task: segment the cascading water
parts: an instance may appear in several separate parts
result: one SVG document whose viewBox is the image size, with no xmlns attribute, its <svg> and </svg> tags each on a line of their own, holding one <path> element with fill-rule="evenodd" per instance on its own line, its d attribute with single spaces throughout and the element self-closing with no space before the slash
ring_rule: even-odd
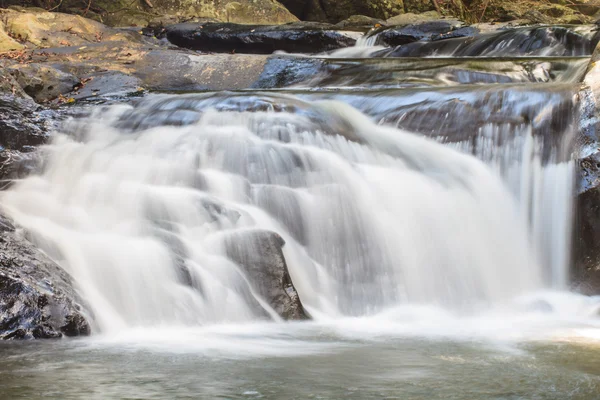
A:
<svg viewBox="0 0 600 400">
<path fill-rule="evenodd" d="M 596 122 L 594 101 L 581 97 L 581 83 L 599 35 L 595 26 L 520 27 L 489 32 L 481 25 L 465 27 L 455 20 L 383 28 L 349 48 L 322 55 L 280 55 L 256 59 L 267 64 L 251 90 L 145 95 L 141 98 L 115 99 L 95 98 L 91 107 L 74 106 L 79 116 L 65 122 L 48 145 L 9 167 L 37 171 L 0 192 L 1 212 L 13 218 L 18 230 L 3 232 L 9 221 L 2 217 L 4 248 L 36 250 L 19 235 L 23 234 L 71 274 L 82 299 L 82 313 L 92 324 L 92 338 L 41 343 L 1 343 L 0 391 L 12 397 L 100 398 L 363 399 L 404 398 L 417 400 L 530 399 L 597 399 L 600 388 L 600 297 L 568 292 L 570 285 L 581 282 L 569 260 L 574 191 L 577 165 L 583 161 L 576 148 L 584 126 L 588 149 L 597 147 L 589 127 Z M 42 294 L 31 309 L 51 312 L 43 294 L 69 277 L 55 277 L 43 264 L 20 288 Z M 33 252 L 6 263 L 28 273 Z M 19 311 L 19 301 L 1 305 Z"/>
<path fill-rule="evenodd" d="M 44 173 L 24 179 L 2 196 L 3 208 L 31 234 L 35 242 L 72 274 L 92 308 L 99 328 L 104 331 L 130 326 L 191 325 L 253 320 L 260 317 L 248 299 L 248 282 L 239 268 L 227 258 L 222 241 L 230 234 L 256 228 L 278 232 L 286 241 L 284 252 L 290 273 L 304 306 L 315 317 L 356 316 L 371 315 L 401 304 L 431 304 L 467 313 L 555 283 L 564 285 L 564 264 L 551 268 L 540 260 L 528 238 L 527 218 L 520 217 L 515 197 L 495 173 L 473 157 L 399 129 L 376 125 L 351 106 L 329 100 L 311 104 L 289 96 L 290 105 L 277 109 L 265 104 L 256 110 L 201 108 L 205 98 L 191 95 L 148 98 L 134 107 L 118 106 L 95 111 L 89 118 L 72 121 L 48 148 Z M 521 199 L 532 197 L 534 228 L 557 224 L 543 234 L 553 236 L 568 225 L 568 212 L 551 221 L 538 221 L 541 203 L 563 207 L 570 194 L 569 167 L 543 168 L 532 141 L 519 164 L 492 152 L 493 142 L 476 150 L 487 158 L 501 157 L 495 165 L 510 180 L 517 174 Z M 525 180 L 512 169 L 518 165 L 536 175 Z M 193 283 L 181 280 L 181 257 Z M 554 181 L 553 193 L 543 193 L 544 180 Z M 255 298 L 269 314 L 273 314 L 260 298 Z M 541 246 L 556 246 L 552 237 Z"/>
</svg>

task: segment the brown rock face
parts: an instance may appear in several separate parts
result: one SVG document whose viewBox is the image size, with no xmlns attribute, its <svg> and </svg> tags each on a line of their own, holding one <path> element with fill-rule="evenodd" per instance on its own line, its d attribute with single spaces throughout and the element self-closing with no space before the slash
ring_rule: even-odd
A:
<svg viewBox="0 0 600 400">
<path fill-rule="evenodd" d="M 168 15 L 179 17 L 185 20 L 195 18 L 212 18 L 224 22 L 264 24 L 281 24 L 298 20 L 283 6 L 275 0 L 154 0 L 150 1 L 142 0 L 93 0 L 89 9 L 82 7 L 81 0 L 62 0 L 59 5 L 54 11 L 73 13 L 92 18 L 112 26 L 145 26 L 156 17 Z M 27 5 L 36 6 L 37 2 L 31 0 L 27 1 L 19 0 L 5 0 L 0 2 L 0 6 L 14 6 Z"/>
</svg>

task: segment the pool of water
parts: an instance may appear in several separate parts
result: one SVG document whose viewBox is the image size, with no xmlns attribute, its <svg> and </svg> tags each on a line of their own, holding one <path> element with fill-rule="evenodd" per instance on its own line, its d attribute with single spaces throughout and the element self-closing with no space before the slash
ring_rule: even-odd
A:
<svg viewBox="0 0 600 400">
<path fill-rule="evenodd" d="M 190 328 L 141 328 L 95 336 L 85 339 L 32 342 L 0 342 L 0 399 L 306 399 L 517 400 L 560 400 L 571 399 L 594 400 L 600 398 L 600 320 L 593 318 L 577 320 L 534 312 L 501 319 L 498 315 L 473 318 L 452 318 L 437 310 L 395 310 L 395 320 L 389 316 L 316 322 L 235 324 Z"/>
</svg>

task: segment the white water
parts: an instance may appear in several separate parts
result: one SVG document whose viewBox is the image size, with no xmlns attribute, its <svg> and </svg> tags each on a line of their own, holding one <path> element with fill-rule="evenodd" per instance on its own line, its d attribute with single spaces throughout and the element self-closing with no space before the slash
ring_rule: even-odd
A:
<svg viewBox="0 0 600 400">
<path fill-rule="evenodd" d="M 507 304 L 521 295 L 564 283 L 568 253 L 569 198 L 571 191 L 569 165 L 543 168 L 532 149 L 516 162 L 496 163 L 500 173 L 510 177 L 514 168 L 519 168 L 517 181 L 523 188 L 516 196 L 501 180 L 498 174 L 475 158 L 429 140 L 392 128 L 377 126 L 353 108 L 333 101 L 316 104 L 339 128 L 338 136 L 321 133 L 306 116 L 283 113 L 205 112 L 198 123 L 190 126 L 163 126 L 132 133 L 114 127 L 116 119 L 131 108 L 123 106 L 96 113 L 89 121 L 72 123 L 77 136 L 58 135 L 48 150 L 49 157 L 43 174 L 27 178 L 2 195 L 2 205 L 11 216 L 32 234 L 34 241 L 73 275 L 82 293 L 93 309 L 97 330 L 117 333 L 127 328 L 192 326 L 253 321 L 260 316 L 247 300 L 246 281 L 237 266 L 225 257 L 223 238 L 234 231 L 256 228 L 275 230 L 285 238 L 284 252 L 292 278 L 306 308 L 319 320 L 373 316 L 404 321 L 390 310 L 406 308 L 417 310 L 435 309 L 450 315 L 468 315 Z M 184 285 L 178 275 L 172 247 L 173 237 L 181 246 L 195 286 Z M 552 263 L 540 262 L 545 251 L 552 251 Z M 216 214 L 207 201 L 226 210 Z M 554 207 L 550 213 L 538 209 L 543 204 Z M 529 206 L 519 208 L 518 197 Z M 547 181 L 556 185 L 549 191 Z M 523 179 L 523 170 L 532 175 Z"/>
</svg>

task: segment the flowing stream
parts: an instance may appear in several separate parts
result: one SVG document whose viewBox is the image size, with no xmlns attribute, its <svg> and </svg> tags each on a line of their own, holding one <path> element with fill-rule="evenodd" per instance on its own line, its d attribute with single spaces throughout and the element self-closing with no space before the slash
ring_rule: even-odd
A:
<svg viewBox="0 0 600 400">
<path fill-rule="evenodd" d="M 454 38 L 435 50 L 459 58 L 389 58 L 391 50 L 373 49 L 372 58 L 351 58 L 364 47 L 322 57 L 325 67 L 314 77 L 284 89 L 153 95 L 123 104 L 90 107 L 83 116 L 67 121 L 44 151 L 43 171 L 19 181 L 1 195 L 2 208 L 29 233 L 31 240 L 72 275 L 91 312 L 93 334 L 90 338 L 42 343 L 0 344 L 4 364 L 0 371 L 0 398 L 168 398 L 463 399 L 596 399 L 600 394 L 600 300 L 568 292 L 575 173 L 571 155 L 578 119 L 577 83 L 586 69 L 590 48 L 583 43 L 560 53 L 572 38 L 559 31 L 520 30 L 508 39 L 491 35 L 466 48 Z M 310 321 L 283 322 L 272 305 L 256 292 L 250 275 L 228 256 L 227 242 L 254 249 L 248 234 L 273 231 L 284 239 L 283 253 L 289 274 Z M 543 49 L 512 58 L 519 35 L 549 38 Z M 411 45 L 408 50 L 430 52 L 436 41 Z M 361 46 L 380 44 L 370 39 Z"/>
</svg>

